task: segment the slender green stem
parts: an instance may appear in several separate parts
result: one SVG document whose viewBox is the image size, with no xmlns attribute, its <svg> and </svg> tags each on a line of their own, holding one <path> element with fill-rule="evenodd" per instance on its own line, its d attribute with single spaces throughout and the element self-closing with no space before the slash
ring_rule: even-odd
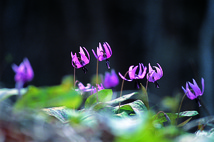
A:
<svg viewBox="0 0 214 142">
<path fill-rule="evenodd" d="M 120 98 L 122 96 L 122 92 L 124 83 L 124 80 L 123 80 L 121 85 Z M 120 111 L 120 107 L 121 103 L 120 101 L 119 104 L 118 113 Z M 124 76 L 125 78 L 126 76 L 129 71 L 127 71 Z"/>
<path fill-rule="evenodd" d="M 99 102 L 98 97 L 98 67 L 99 61 L 97 57 L 97 61 L 96 74 L 96 87 L 97 93 L 96 94 L 97 102 Z"/>
<path fill-rule="evenodd" d="M 181 108 L 183 102 L 186 95 L 186 93 L 184 94 L 182 99 L 178 110 L 178 114 L 176 124 L 177 125 L 179 117 L 179 115 Z"/>
<path fill-rule="evenodd" d="M 75 78 L 75 66 L 74 68 L 74 79 L 73 77 L 74 81 L 73 84 L 74 82 L 74 90 L 75 88 L 76 83 Z"/>
</svg>

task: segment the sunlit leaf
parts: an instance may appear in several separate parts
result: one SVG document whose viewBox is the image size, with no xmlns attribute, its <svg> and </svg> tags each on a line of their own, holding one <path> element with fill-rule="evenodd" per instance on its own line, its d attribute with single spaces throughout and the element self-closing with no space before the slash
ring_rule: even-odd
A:
<svg viewBox="0 0 214 142">
<path fill-rule="evenodd" d="M 117 104 L 126 100 L 130 99 L 133 95 L 137 94 L 137 92 L 135 92 L 128 94 L 124 95 L 121 97 L 115 99 L 105 103 L 112 105 Z"/>
<path fill-rule="evenodd" d="M 71 88 L 73 84 L 72 83 L 72 77 L 70 76 L 66 76 L 63 80 L 61 85 L 48 87 L 40 87 L 30 86 L 28 87 L 28 91 L 16 102 L 15 106 L 15 110 L 22 109 L 30 108 L 33 109 L 38 109 L 50 107 L 56 107 L 65 106 L 68 108 L 77 108 L 81 105 L 82 99 L 82 97 L 79 92 L 78 92 Z"/>
<path fill-rule="evenodd" d="M 97 92 L 99 93 L 95 93 L 88 97 L 85 102 L 85 108 L 88 108 L 95 104 L 99 102 L 107 102 L 111 100 L 112 98 L 113 93 L 111 89 L 104 89 L 99 91 Z"/>
</svg>

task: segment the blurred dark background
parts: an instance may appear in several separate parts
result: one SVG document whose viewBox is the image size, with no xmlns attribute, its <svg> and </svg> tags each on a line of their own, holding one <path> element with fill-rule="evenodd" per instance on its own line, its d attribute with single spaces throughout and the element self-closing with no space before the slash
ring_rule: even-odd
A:
<svg viewBox="0 0 214 142">
<path fill-rule="evenodd" d="M 160 88 L 156 89 L 152 83 L 149 83 L 149 91 L 160 98 L 167 96 L 172 96 L 178 93 L 183 93 L 181 87 L 185 85 L 186 81 L 192 81 L 193 77 L 201 88 L 201 77 L 205 78 L 205 93 L 203 99 L 211 112 L 214 112 L 213 107 L 213 69 L 214 5 L 214 0 L 136 0 L 132 1 L 124 0 L 94 0 L 92 1 L 86 0 L 1 0 L 0 2 L 0 77 L 1 87 L 14 87 L 14 73 L 11 67 L 11 63 L 20 64 L 25 56 L 29 59 L 34 70 L 35 76 L 31 84 L 38 86 L 56 85 L 60 83 L 62 76 L 69 74 L 73 74 L 73 68 L 71 64 L 70 52 L 79 52 L 79 46 L 86 47 L 91 54 L 91 60 L 87 67 L 89 71 L 85 75 L 81 69 L 76 70 L 76 78 L 85 84 L 91 81 L 91 76 L 95 74 L 96 70 L 96 60 L 91 51 L 97 47 L 99 42 L 107 41 L 110 45 L 113 51 L 113 55 L 110 59 L 110 66 L 118 72 L 125 73 L 131 65 L 137 65 L 140 63 L 156 65 L 158 62 L 162 67 L 165 75 L 159 80 Z M 99 63 L 99 73 L 103 74 L 108 71 L 104 61 Z M 125 82 L 124 87 L 125 90 L 135 89 L 133 82 Z M 146 79 L 142 79 L 142 84 L 146 85 Z M 193 106 L 187 106 L 193 108 L 198 105 L 192 102 Z M 120 84 L 116 89 L 120 91 L 121 79 Z M 192 101 L 186 100 L 188 105 Z"/>
</svg>

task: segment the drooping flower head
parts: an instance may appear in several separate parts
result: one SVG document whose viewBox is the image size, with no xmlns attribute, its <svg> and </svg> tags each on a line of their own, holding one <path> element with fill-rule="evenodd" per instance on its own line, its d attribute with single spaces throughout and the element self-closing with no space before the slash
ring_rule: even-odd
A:
<svg viewBox="0 0 214 142">
<path fill-rule="evenodd" d="M 156 71 L 153 69 L 152 68 L 150 64 L 150 62 L 148 66 L 149 66 L 149 72 L 147 74 L 147 79 L 150 83 L 151 82 L 155 83 L 156 87 L 159 88 L 159 85 L 157 81 L 158 80 L 163 76 L 163 71 L 160 65 L 157 63 L 158 67 L 157 66 L 153 66 L 156 70 Z"/>
<path fill-rule="evenodd" d="M 34 76 L 34 73 L 30 63 L 28 59 L 26 58 L 24 58 L 23 62 L 18 66 L 15 64 L 12 65 L 12 68 L 14 71 L 16 73 L 14 78 L 16 82 L 18 82 L 22 84 L 23 84 L 32 80 Z"/>
<path fill-rule="evenodd" d="M 193 80 L 193 84 L 189 82 L 186 82 L 186 90 L 182 85 L 182 88 L 184 92 L 187 96 L 188 98 L 192 100 L 194 99 L 198 99 L 198 96 L 202 96 L 204 92 L 204 80 L 202 77 L 201 82 L 202 86 L 202 90 L 201 90 L 194 79 Z M 200 106 L 201 106 L 199 102 L 198 101 L 199 105 Z M 190 86 L 191 88 L 188 87 Z"/>
<path fill-rule="evenodd" d="M 119 83 L 119 79 L 114 69 L 113 70 L 112 68 L 111 73 L 107 72 L 105 73 L 104 80 L 103 85 L 104 83 L 105 88 L 112 88 L 118 85 Z"/>
<path fill-rule="evenodd" d="M 110 64 L 108 58 L 110 58 L 112 54 L 112 51 L 110 45 L 106 42 L 103 43 L 103 48 L 100 42 L 99 43 L 99 47 L 97 47 L 97 55 L 93 49 L 92 50 L 92 51 L 95 57 L 100 61 L 106 60 L 106 64 L 108 68 L 109 69 L 110 69 L 110 65 L 108 64 Z"/>
<path fill-rule="evenodd" d="M 77 56 L 76 52 L 74 55 L 71 51 L 72 65 L 73 67 L 79 69 L 77 68 L 82 68 L 85 74 L 87 72 L 87 68 L 84 66 L 89 63 L 90 59 L 90 57 L 89 53 L 86 49 L 85 47 L 81 47 L 80 45 L 80 53 L 79 51 L 80 57 L 77 57 Z M 86 55 L 85 53 L 86 51 Z"/>
<path fill-rule="evenodd" d="M 83 83 L 82 83 L 78 81 L 76 81 L 76 84 L 78 82 L 77 87 L 78 85 L 78 89 L 74 89 L 77 91 L 84 92 L 82 93 L 87 92 L 91 92 L 92 89 L 90 88 L 92 87 L 90 83 L 87 83 L 87 86 L 84 86 Z"/>
<path fill-rule="evenodd" d="M 137 75 L 136 73 L 136 69 L 137 71 L 138 66 L 133 67 L 135 66 L 133 65 L 129 67 L 129 73 L 128 71 L 129 77 L 131 79 L 126 79 L 119 71 L 119 75 L 123 80 L 130 81 L 136 80 L 136 81 L 139 79 L 143 79 L 145 77 L 147 69 L 147 67 L 142 64 L 144 63 L 139 63 L 139 71 Z M 137 81 L 137 87 L 139 88 L 139 84 Z M 142 70 L 143 67 L 143 72 Z"/>
</svg>

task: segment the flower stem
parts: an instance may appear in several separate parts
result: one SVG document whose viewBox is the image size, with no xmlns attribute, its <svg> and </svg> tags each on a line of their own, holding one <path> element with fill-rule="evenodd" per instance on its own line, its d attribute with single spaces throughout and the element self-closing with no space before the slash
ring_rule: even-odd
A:
<svg viewBox="0 0 214 142">
<path fill-rule="evenodd" d="M 179 115 L 181 108 L 183 102 L 186 95 L 186 93 L 185 93 L 182 99 L 178 110 L 178 114 L 176 124 L 177 125 L 179 117 Z"/>
<path fill-rule="evenodd" d="M 98 97 L 98 67 L 99 61 L 97 57 L 97 61 L 96 74 L 96 87 L 97 93 L 96 94 L 97 102 L 99 102 Z"/>
<path fill-rule="evenodd" d="M 74 69 L 74 79 L 73 77 L 74 81 L 73 84 L 74 82 L 74 90 L 75 88 L 76 83 L 75 78 L 75 67 Z"/>
<path fill-rule="evenodd" d="M 23 87 L 24 83 L 22 82 L 18 82 L 17 81 L 16 86 L 18 93 L 18 99 L 22 98 L 21 97 L 21 90 Z"/>
<path fill-rule="evenodd" d="M 124 83 L 124 80 L 123 80 L 121 85 L 120 98 L 122 96 L 122 92 Z M 118 112 L 119 114 L 121 102 L 119 102 L 119 105 Z M 129 71 L 127 71 L 124 76 L 125 78 L 126 76 Z"/>
</svg>

